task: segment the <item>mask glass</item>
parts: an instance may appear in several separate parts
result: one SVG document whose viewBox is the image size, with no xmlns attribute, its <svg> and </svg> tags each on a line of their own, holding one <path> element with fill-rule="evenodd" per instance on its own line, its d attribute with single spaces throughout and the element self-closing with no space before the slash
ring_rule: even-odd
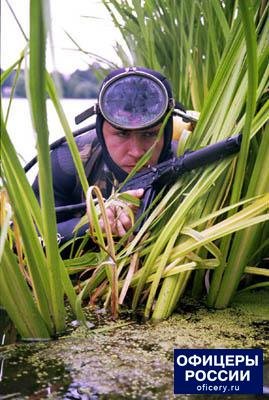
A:
<svg viewBox="0 0 269 400">
<path fill-rule="evenodd" d="M 167 110 L 169 101 L 167 92 L 165 87 L 160 80 L 150 75 L 143 72 L 131 72 L 121 74 L 113 78 L 106 83 L 101 90 L 98 101 L 98 105 L 101 113 L 108 122 L 115 127 L 127 130 L 141 129 L 152 126 L 161 121 Z"/>
</svg>

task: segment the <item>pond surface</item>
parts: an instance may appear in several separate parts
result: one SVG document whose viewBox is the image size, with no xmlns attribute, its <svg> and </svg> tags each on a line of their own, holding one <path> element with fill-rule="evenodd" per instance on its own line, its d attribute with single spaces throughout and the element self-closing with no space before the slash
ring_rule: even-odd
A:
<svg viewBox="0 0 269 400">
<path fill-rule="evenodd" d="M 149 323 L 140 324 L 132 320 L 110 321 L 108 317 L 102 314 L 99 323 L 95 321 L 90 330 L 80 326 L 70 329 L 69 333 L 54 341 L 39 343 L 17 343 L 0 347 L 0 360 L 1 377 L 0 386 L 0 399 L 44 399 L 119 400 L 123 399 L 152 400 L 188 399 L 197 400 L 197 396 L 173 394 L 173 348 L 264 348 L 265 360 L 269 360 L 269 291 L 264 291 L 247 298 L 242 296 L 231 307 L 224 310 L 208 310 L 202 305 L 191 300 L 183 300 L 178 314 L 174 314 L 170 319 L 154 325 Z M 269 398 L 269 363 L 264 364 L 264 392 L 263 396 L 253 395 L 199 395 L 199 400 L 232 399 L 240 400 Z"/>
</svg>

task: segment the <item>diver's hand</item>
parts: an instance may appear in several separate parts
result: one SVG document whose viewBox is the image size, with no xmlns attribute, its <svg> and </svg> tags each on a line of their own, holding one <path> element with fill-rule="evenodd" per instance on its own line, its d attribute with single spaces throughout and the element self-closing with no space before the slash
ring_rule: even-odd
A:
<svg viewBox="0 0 269 400">
<path fill-rule="evenodd" d="M 135 215 L 138 209 L 138 207 L 133 204 L 126 201 L 120 200 L 115 200 L 107 207 L 106 212 L 107 216 L 110 226 L 112 234 L 116 236 L 120 237 L 124 236 L 127 231 L 132 227 L 132 219 L 130 213 L 130 209 Z M 136 189 L 134 190 L 130 190 L 123 193 L 123 194 L 127 194 L 135 197 L 140 200 L 144 193 L 144 189 Z M 100 222 L 101 229 L 105 232 L 104 222 L 101 217 Z"/>
</svg>

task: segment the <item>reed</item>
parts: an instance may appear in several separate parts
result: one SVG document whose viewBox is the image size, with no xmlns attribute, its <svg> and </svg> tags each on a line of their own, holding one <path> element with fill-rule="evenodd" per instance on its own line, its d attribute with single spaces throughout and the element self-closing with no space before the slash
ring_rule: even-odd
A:
<svg viewBox="0 0 269 400">
<path fill-rule="evenodd" d="M 51 167 L 49 153 L 49 134 L 47 125 L 46 104 L 46 85 L 51 83 L 48 79 L 45 66 L 45 59 L 47 28 L 47 22 L 50 18 L 47 2 L 39 0 L 30 2 L 30 30 L 29 49 L 28 92 L 33 124 L 37 137 L 36 144 L 38 155 L 40 196 L 41 200 L 39 205 L 10 140 L 1 108 L 2 173 L 3 171 L 2 193 L 6 193 L 1 197 L 4 211 L 11 209 L 11 212 L 5 212 L 0 225 L 7 227 L 7 219 L 13 224 L 14 230 L 10 228 L 1 230 L 1 243 L 4 243 L 1 261 L 0 303 L 5 307 L 23 338 L 49 339 L 65 329 L 65 305 L 64 296 L 67 295 L 75 313 L 79 319 L 84 320 L 84 316 L 80 305 L 76 303 L 76 294 L 60 255 L 57 242 L 57 234 L 52 183 Z M 1 80 L 5 78 L 16 65 L 14 65 L 2 75 Z M 40 240 L 41 236 L 43 245 Z"/>
<path fill-rule="evenodd" d="M 29 47 L 1 77 L 1 83 L 14 69 L 19 67 L 26 53 L 30 56 L 28 93 L 37 139 L 41 204 L 37 202 L 10 139 L 6 125 L 8 117 L 1 112 L 2 139 L 2 169 L 0 258 L 0 303 L 6 308 L 23 338 L 50 338 L 64 329 L 65 297 L 67 297 L 78 319 L 84 320 L 81 304 L 89 296 L 91 305 L 99 301 L 111 309 L 114 319 L 125 305 L 130 306 L 134 311 L 143 308 L 144 318 L 158 320 L 169 317 L 188 288 L 195 297 L 206 296 L 207 304 L 212 307 L 226 307 L 232 300 L 239 287 L 245 290 L 246 286 L 242 280 L 246 274 L 260 277 L 259 283 L 252 279 L 250 287 L 269 287 L 268 270 L 260 267 L 260 261 L 269 253 L 268 226 L 269 139 L 268 126 L 269 104 L 267 93 L 269 72 L 268 61 L 268 6 L 266 2 L 225 1 L 225 8 L 218 0 L 185 2 L 169 0 L 140 2 L 133 0 L 103 0 L 132 54 L 129 64 L 141 65 L 163 71 L 171 81 L 175 91 L 175 96 L 190 108 L 201 112 L 195 131 L 178 142 L 180 155 L 187 147 L 194 150 L 242 131 L 243 141 L 239 156 L 185 175 L 153 204 L 140 231 L 134 234 L 138 221 L 122 239 L 114 238 L 107 222 L 105 236 L 100 230 L 98 220 L 101 213 L 105 222 L 105 206 L 123 194 L 115 193 L 104 203 L 97 188 L 89 187 L 73 136 L 66 120 L 54 83 L 45 68 L 45 47 L 49 15 L 48 2 L 32 0 L 30 5 L 31 21 Z M 86 251 L 82 245 L 72 258 L 62 261 L 56 238 L 56 223 L 50 169 L 47 120 L 45 98 L 50 96 L 65 132 L 66 137 L 87 201 L 87 215 L 82 218 L 81 223 L 89 222 L 90 236 L 99 247 L 98 251 Z M 73 287 L 68 274 L 93 270 L 90 278 Z M 127 56 L 118 44 L 123 63 L 127 64 Z M 210 278 L 207 293 L 204 284 L 205 275 Z M 141 166 L 150 154 L 146 154 L 137 167 Z M 45 251 L 39 240 L 40 235 L 44 239 Z M 18 295 L 22 300 L 17 304 Z"/>
<path fill-rule="evenodd" d="M 250 228 L 241 224 L 240 232 L 235 233 L 239 225 L 230 226 L 233 215 L 240 215 L 241 210 L 235 205 L 245 199 L 253 199 L 254 203 L 257 196 L 268 193 L 268 169 L 265 161 L 268 157 L 268 99 L 264 99 L 268 84 L 268 47 L 265 42 L 268 35 L 268 5 L 264 2 L 225 2 L 225 8 L 217 1 L 190 2 L 165 0 L 156 2 L 146 1 L 142 8 L 139 1 L 103 1 L 130 49 L 133 58 L 132 63 L 162 70 L 172 82 L 176 97 L 189 107 L 201 112 L 199 122 L 187 142 L 189 148 L 195 149 L 239 132 L 243 132 L 243 142 L 238 160 L 232 162 L 228 160 L 184 178 L 174 186 L 153 212 L 155 219 L 151 217 L 126 251 L 127 256 L 139 250 L 142 262 L 133 283 L 132 307 L 136 309 L 142 298 L 146 299 L 145 318 L 164 319 L 172 313 L 194 273 L 193 293 L 197 296 L 202 294 L 204 274 L 201 270 L 193 273 L 184 271 L 165 277 L 165 271 L 172 253 L 179 243 L 189 242 L 184 233 L 187 226 L 202 218 L 205 222 L 194 235 L 199 242 L 207 228 L 217 226 L 219 218 L 233 230 L 211 242 L 218 254 L 219 263 L 211 275 L 211 282 L 207 301 L 210 306 L 223 307 L 229 304 L 250 264 L 258 266 L 260 260 L 268 254 L 268 240 L 260 246 L 260 241 L 268 231 L 268 210 L 267 197 L 263 197 L 263 213 L 256 219 L 258 226 L 252 227 L 253 218 L 249 219 Z M 186 265 L 194 259 L 200 260 L 191 269 L 201 269 L 208 264 L 208 248 L 198 245 L 194 252 L 184 253 L 178 262 Z M 208 219 L 206 217 L 228 205 L 232 206 L 229 211 L 216 218 Z M 150 239 L 141 245 L 140 240 L 150 230 Z M 265 177 L 257 184 L 257 177 L 261 175 Z M 268 274 L 264 272 L 266 286 Z M 255 259 L 251 256 L 254 250 L 256 255 Z M 179 263 L 174 269 L 180 271 Z"/>
</svg>

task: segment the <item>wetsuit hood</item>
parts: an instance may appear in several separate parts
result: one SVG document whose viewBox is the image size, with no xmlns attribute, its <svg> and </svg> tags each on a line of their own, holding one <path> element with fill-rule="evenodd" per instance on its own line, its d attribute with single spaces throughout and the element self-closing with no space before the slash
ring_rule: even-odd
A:
<svg viewBox="0 0 269 400">
<path fill-rule="evenodd" d="M 106 146 L 103 134 L 103 124 L 105 120 L 102 114 L 99 112 L 96 118 L 96 130 L 98 138 L 102 147 L 102 153 L 104 160 L 108 167 L 115 176 L 118 181 L 121 182 L 126 178 L 128 174 L 113 161 L 110 155 Z M 161 162 L 171 158 L 172 154 L 171 146 L 173 131 L 173 118 L 174 117 L 170 116 L 165 127 L 164 132 L 164 145 L 159 158 L 158 162 Z M 172 89 L 170 84 L 166 77 L 160 73 L 156 71 L 147 68 L 141 67 L 136 67 L 137 71 L 145 72 L 155 77 L 161 81 L 165 87 L 168 95 L 169 100 L 173 98 Z M 105 83 L 112 78 L 127 71 L 126 68 L 121 68 L 112 71 L 104 80 L 101 86 L 100 91 Z"/>
</svg>

